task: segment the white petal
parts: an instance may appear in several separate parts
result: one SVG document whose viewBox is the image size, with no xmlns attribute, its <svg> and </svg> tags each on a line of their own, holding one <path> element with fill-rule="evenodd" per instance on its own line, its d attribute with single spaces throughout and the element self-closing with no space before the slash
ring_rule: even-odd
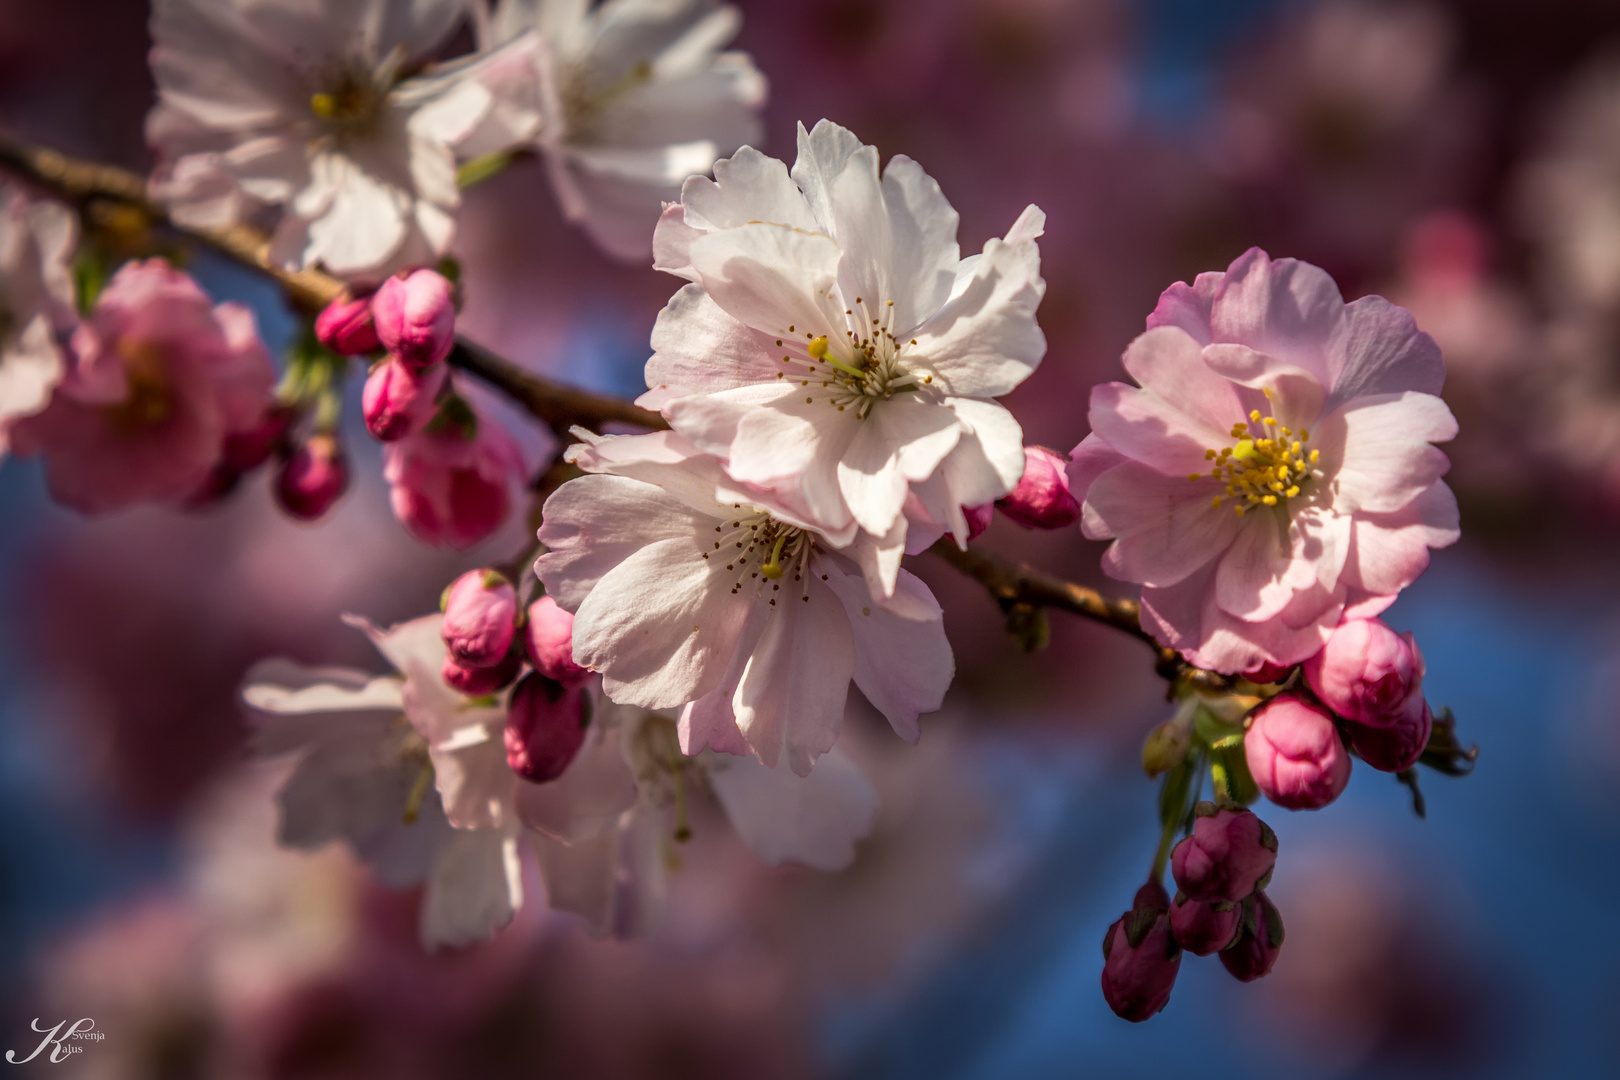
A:
<svg viewBox="0 0 1620 1080">
<path fill-rule="evenodd" d="M 914 744 L 920 736 L 919 713 L 938 711 L 954 673 L 954 659 L 943 628 L 941 608 L 925 584 L 907 571 L 900 571 L 895 589 L 896 603 L 879 607 L 860 578 L 840 574 L 833 560 L 822 560 L 828 587 L 839 597 L 854 635 L 856 663 L 854 679 L 867 699 L 889 720 L 897 735 Z"/>
<path fill-rule="evenodd" d="M 516 810 L 524 824 L 553 839 L 566 844 L 580 843 L 616 828 L 621 815 L 633 805 L 637 794 L 634 779 L 621 753 L 619 729 L 594 724 L 579 755 L 559 779 L 543 784 L 518 782 L 514 799 Z"/>
<path fill-rule="evenodd" d="M 878 796 L 870 782 L 843 753 L 835 749 L 824 755 L 811 775 L 802 778 L 784 769 L 769 769 L 750 758 L 704 755 L 709 783 L 744 843 L 767 865 L 795 862 L 826 871 L 842 870 L 854 860 L 856 842 L 870 834 L 877 816 Z"/>
<path fill-rule="evenodd" d="M 494 829 L 457 830 L 441 855 L 428 882 L 421 907 L 419 931 L 423 945 L 429 948 L 464 945 L 490 939 L 496 931 L 509 923 L 524 900 L 516 838 Z"/>
<path fill-rule="evenodd" d="M 562 485 L 546 502 L 539 539 L 548 549 L 535 563 L 536 572 L 549 594 L 565 609 L 575 612 L 602 577 L 648 543 L 693 535 L 702 525 L 679 500 L 645 483 L 619 476 L 584 476 Z"/>
<path fill-rule="evenodd" d="M 1047 345 L 1034 315 L 1045 291 L 1036 239 L 1044 228 L 1044 214 L 1032 205 L 1024 211 L 1005 240 L 988 240 L 982 256 L 974 261 L 970 275 L 958 280 L 949 301 L 936 312 L 919 312 L 925 319 L 913 335 L 919 343 L 907 351 L 920 366 L 932 371 L 942 388 L 955 396 L 994 397 L 1009 393 L 1037 368 Z"/>
<path fill-rule="evenodd" d="M 774 769 L 786 749 L 788 765 L 799 775 L 807 775 L 816 758 L 832 747 L 839 729 L 856 660 L 849 620 L 832 592 L 812 580 L 804 593 L 788 587 L 780 592 L 732 700 L 739 727 L 761 761 Z"/>
<path fill-rule="evenodd" d="M 728 666 L 747 617 L 748 598 L 731 596 L 731 586 L 744 571 L 726 569 L 725 552 L 713 551 L 714 558 L 703 559 L 702 541 L 695 535 L 648 544 L 605 574 L 577 610 L 573 631 L 575 661 L 604 673 L 604 690 L 613 701 L 652 709 L 677 707 L 704 695 L 718 684 Z"/>
</svg>

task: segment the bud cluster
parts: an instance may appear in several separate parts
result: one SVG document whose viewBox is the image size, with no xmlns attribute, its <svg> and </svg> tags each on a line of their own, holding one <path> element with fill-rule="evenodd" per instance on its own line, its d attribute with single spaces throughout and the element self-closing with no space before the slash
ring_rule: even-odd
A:
<svg viewBox="0 0 1620 1080">
<path fill-rule="evenodd" d="M 1200 679 L 1201 672 L 1185 672 L 1178 683 L 1179 703 L 1176 714 L 1149 734 L 1141 752 L 1145 772 L 1164 781 L 1160 804 L 1164 835 L 1152 883 L 1138 894 L 1136 907 L 1111 928 L 1103 981 L 1105 996 L 1118 1015 L 1136 1022 L 1156 1013 L 1168 1000 L 1183 949 L 1198 956 L 1217 954 L 1229 972 L 1245 983 L 1267 974 L 1275 963 L 1284 937 L 1280 914 L 1265 892 L 1275 864 L 1278 842 L 1270 827 L 1244 807 L 1262 796 L 1288 810 L 1315 810 L 1331 803 L 1347 788 L 1354 756 L 1378 770 L 1401 773 L 1422 813 L 1413 767 L 1426 755 L 1439 770 L 1464 774 L 1473 757 L 1454 742 L 1449 717 L 1437 724 L 1423 695 L 1424 660 L 1415 640 L 1372 618 L 1345 621 L 1329 634 L 1321 651 L 1294 668 L 1268 664 L 1235 678 Z M 1166 861 L 1178 886 L 1175 896 L 1158 906 L 1152 896 Z M 1168 943 L 1160 949 L 1152 916 L 1161 910 Z M 1196 801 L 1206 772 L 1217 801 Z M 1171 850 L 1176 833 L 1186 834 Z"/>
<path fill-rule="evenodd" d="M 468 697 L 489 697 L 514 686 L 508 704 L 504 736 L 508 766 L 523 779 L 540 784 L 560 777 L 581 749 L 592 710 L 587 684 L 594 673 L 574 662 L 572 654 L 572 616 L 547 595 L 521 609 L 514 584 L 503 574 L 487 567 L 462 574 L 444 591 L 441 634 L 448 652 L 441 673 L 445 683 Z"/>
</svg>

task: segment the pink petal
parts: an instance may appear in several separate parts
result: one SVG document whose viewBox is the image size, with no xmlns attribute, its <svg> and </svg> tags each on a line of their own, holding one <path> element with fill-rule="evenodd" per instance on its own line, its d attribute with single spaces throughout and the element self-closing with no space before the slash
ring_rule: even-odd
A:
<svg viewBox="0 0 1620 1080">
<path fill-rule="evenodd" d="M 1322 383 L 1328 383 L 1327 343 L 1341 320 L 1344 306 L 1341 294 L 1329 275 L 1318 267 L 1292 259 L 1272 260 L 1259 248 L 1252 248 L 1230 265 L 1210 305 L 1213 341 L 1241 343 L 1309 371 Z"/>
<path fill-rule="evenodd" d="M 1117 538 L 1102 560 L 1105 572 L 1118 579 L 1159 587 L 1173 585 L 1220 556 L 1236 539 L 1242 522 L 1230 505 L 1211 506 L 1212 493 L 1221 490 L 1213 481 L 1191 484 L 1183 477 L 1168 477 L 1136 462 L 1128 462 L 1102 475 L 1090 488 L 1083 513 L 1084 534 L 1093 539 Z"/>
</svg>

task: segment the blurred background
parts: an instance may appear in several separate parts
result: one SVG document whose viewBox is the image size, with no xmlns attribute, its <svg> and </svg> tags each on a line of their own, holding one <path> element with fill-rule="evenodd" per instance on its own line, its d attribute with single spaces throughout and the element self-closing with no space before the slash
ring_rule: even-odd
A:
<svg viewBox="0 0 1620 1080">
<path fill-rule="evenodd" d="M 275 767 L 247 764 L 234 690 L 246 666 L 265 655 L 381 668 L 341 611 L 389 621 L 428 611 L 451 575 L 518 549 L 523 525 L 458 558 L 411 543 L 389 513 L 374 444 L 356 432 L 356 489 L 316 527 L 280 518 L 258 479 L 222 508 L 86 520 L 49 503 L 36 462 L 0 465 L 0 1043 L 30 1051 L 29 1021 L 93 1017 L 106 1038 L 53 1070 L 84 1077 L 1159 1077 L 1614 1076 L 1620 949 L 1603 930 L 1620 910 L 1620 564 L 1620 9 L 1610 0 L 745 0 L 740 42 L 772 81 L 765 150 L 792 159 L 795 122 L 832 117 L 881 149 L 920 160 L 961 213 L 964 252 L 1003 232 L 1028 201 L 1045 208 L 1046 363 L 1009 401 L 1031 441 L 1067 450 L 1083 438 L 1089 385 L 1121 376 L 1117 359 L 1166 285 L 1225 265 L 1252 243 L 1326 267 L 1349 298 L 1376 291 L 1409 308 L 1446 351 L 1448 401 L 1462 423 L 1449 479 L 1462 501 L 1464 535 L 1384 618 L 1423 644 L 1429 701 L 1451 706 L 1482 756 L 1468 780 L 1425 774 L 1426 822 L 1392 778 L 1362 768 L 1342 800 L 1318 814 L 1259 807 L 1282 841 L 1273 888 L 1289 937 L 1273 975 L 1243 987 L 1211 960 L 1187 959 L 1167 1012 L 1140 1027 L 1113 1018 L 1097 990 L 1103 930 L 1127 905 L 1154 853 L 1156 790 L 1136 765 L 1142 737 L 1168 710 L 1141 644 L 1059 616 L 1046 653 L 1019 654 L 983 591 L 922 558 L 915 565 L 943 602 L 960 672 L 946 705 L 909 749 L 853 699 L 845 738 L 883 793 L 880 827 L 843 875 L 757 865 L 714 812 L 699 819 L 661 929 L 646 942 L 601 942 L 534 903 L 490 946 L 425 957 L 414 940 L 415 895 L 381 891 L 343 850 L 300 856 L 273 847 Z M 636 393 L 651 323 L 676 282 L 650 270 L 611 265 L 559 217 L 539 166 L 529 161 L 468 194 L 457 244 L 469 287 L 463 329 L 521 363 L 597 389 Z M 145 169 L 146 5 L 132 0 L 0 1 L 0 126 L 71 152 Z M 1098 544 L 996 521 L 983 544 L 1102 588 Z M 216 297 L 251 302 L 274 351 L 294 329 L 275 294 L 243 271 L 201 260 L 191 268 Z"/>
</svg>

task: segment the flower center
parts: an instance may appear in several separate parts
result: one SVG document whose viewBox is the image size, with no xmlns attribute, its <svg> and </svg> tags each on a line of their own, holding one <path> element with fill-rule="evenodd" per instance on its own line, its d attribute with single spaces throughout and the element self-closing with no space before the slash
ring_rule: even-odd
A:
<svg viewBox="0 0 1620 1080">
<path fill-rule="evenodd" d="M 576 67 L 563 78 L 560 93 L 566 137 L 572 142 L 581 142 L 586 140 L 599 117 L 609 108 L 624 97 L 652 80 L 654 71 L 652 62 L 641 58 L 622 75 L 601 89 L 594 88 L 591 73 L 587 67 Z"/>
<path fill-rule="evenodd" d="M 331 72 L 320 82 L 320 89 L 311 94 L 309 101 L 311 112 L 330 133 L 337 136 L 364 135 L 379 117 L 389 92 L 405 74 L 406 51 L 402 45 L 396 47 L 372 70 L 368 70 L 363 61 Z"/>
<path fill-rule="evenodd" d="M 736 570 L 739 576 L 730 591 L 733 596 L 739 594 L 745 586 L 753 584 L 756 596 L 769 596 L 769 604 L 774 607 L 783 583 L 791 574 L 791 581 L 801 583 L 801 598 L 808 603 L 808 561 L 815 548 L 815 534 L 781 522 L 760 511 L 756 511 L 714 527 L 713 549 L 700 553 L 705 561 L 724 557 L 726 570 Z M 741 504 L 734 504 L 734 509 L 742 510 Z"/>
<path fill-rule="evenodd" d="M 859 296 L 845 314 L 855 326 L 844 331 L 842 339 L 829 333 L 804 332 L 804 357 L 784 353 L 780 359 L 784 367 L 777 379 L 799 378 L 801 386 L 809 390 L 804 402 L 811 405 L 819 395 L 840 412 L 852 407 L 863 420 L 877 402 L 903 392 L 915 392 L 933 382 L 933 376 L 913 370 L 904 357 L 905 349 L 917 340 L 903 343 L 893 335 L 893 300 L 870 306 Z M 788 339 L 800 332 L 791 324 L 783 338 L 775 340 L 777 346 L 797 350 L 797 343 Z"/>
<path fill-rule="evenodd" d="M 118 353 L 124 363 L 128 392 L 123 401 L 104 410 L 107 417 L 117 430 L 129 433 L 160 424 L 170 416 L 173 403 L 167 377 L 165 358 L 161 349 L 153 343 L 124 339 L 118 344 Z"/>
<path fill-rule="evenodd" d="M 1273 418 L 1252 410 L 1248 422 L 1237 422 L 1229 432 L 1235 444 L 1220 450 L 1206 449 L 1205 459 L 1214 462 L 1210 474 L 1190 473 L 1189 481 L 1212 479 L 1225 484 L 1225 492 L 1213 497 L 1212 506 L 1218 508 L 1228 499 L 1233 499 L 1235 512 L 1240 516 L 1254 506 L 1286 507 L 1288 500 L 1299 495 L 1312 478 L 1320 455 L 1319 450 L 1304 450 L 1311 435 L 1302 428 L 1297 434 Z"/>
</svg>

